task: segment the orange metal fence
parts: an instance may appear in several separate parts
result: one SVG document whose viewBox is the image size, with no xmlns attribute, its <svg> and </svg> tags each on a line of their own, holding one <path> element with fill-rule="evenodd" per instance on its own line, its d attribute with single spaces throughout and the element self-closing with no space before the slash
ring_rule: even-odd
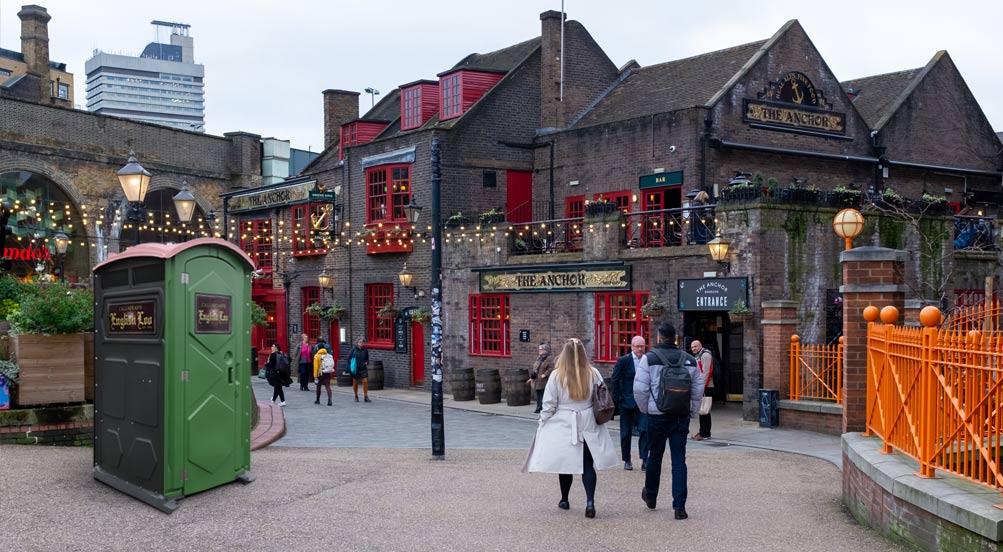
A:
<svg viewBox="0 0 1003 552">
<path fill-rule="evenodd" d="M 841 336 L 836 344 L 802 344 L 798 335 L 792 335 L 790 347 L 790 400 L 832 400 L 840 405 L 842 393 L 843 339 Z"/>
<path fill-rule="evenodd" d="M 919 477 L 933 477 L 937 468 L 999 490 L 1003 488 L 1003 475 L 1000 468 L 1001 436 L 1003 432 L 1003 332 L 983 332 L 976 330 L 960 330 L 950 323 L 939 329 L 930 324 L 926 327 L 904 327 L 877 323 L 870 319 L 868 338 L 867 432 L 884 440 L 883 452 L 890 453 L 894 448 L 915 458 L 920 464 Z"/>
</svg>

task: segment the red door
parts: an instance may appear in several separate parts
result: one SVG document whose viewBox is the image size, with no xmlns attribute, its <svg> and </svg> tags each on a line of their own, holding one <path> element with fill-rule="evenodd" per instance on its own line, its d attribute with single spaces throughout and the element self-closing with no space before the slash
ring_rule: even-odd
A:
<svg viewBox="0 0 1003 552">
<path fill-rule="evenodd" d="M 506 217 L 508 222 L 516 223 L 529 222 L 533 220 L 532 205 L 533 192 L 532 187 L 532 173 L 528 171 L 507 171 L 507 198 Z"/>
<path fill-rule="evenodd" d="M 411 332 L 412 340 L 411 352 L 412 380 L 412 386 L 417 387 L 423 387 L 424 383 L 425 360 L 424 351 L 424 327 L 422 323 L 416 322 L 412 322 Z"/>
<path fill-rule="evenodd" d="M 337 363 L 339 356 L 339 349 L 338 345 L 340 342 L 340 325 L 338 320 L 331 320 L 329 326 L 329 338 L 328 342 L 332 350 L 328 352 L 333 356 L 335 362 Z"/>
</svg>

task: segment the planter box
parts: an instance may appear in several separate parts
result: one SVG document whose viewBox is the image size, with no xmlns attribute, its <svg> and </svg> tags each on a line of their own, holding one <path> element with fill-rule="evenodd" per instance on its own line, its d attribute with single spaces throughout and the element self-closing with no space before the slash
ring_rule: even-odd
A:
<svg viewBox="0 0 1003 552">
<path fill-rule="evenodd" d="M 17 406 L 73 403 L 85 401 L 84 378 L 85 367 L 84 358 L 84 334 L 53 335 L 19 334 L 10 337 L 11 347 L 20 369 L 20 381 L 17 388 L 16 399 Z"/>
</svg>

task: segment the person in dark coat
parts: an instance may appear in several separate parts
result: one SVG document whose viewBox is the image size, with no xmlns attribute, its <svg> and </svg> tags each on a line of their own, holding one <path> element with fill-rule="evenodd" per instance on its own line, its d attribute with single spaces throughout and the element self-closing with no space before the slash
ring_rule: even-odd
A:
<svg viewBox="0 0 1003 552">
<path fill-rule="evenodd" d="M 542 410 L 543 396 L 550 375 L 553 371 L 555 366 L 554 360 L 550 353 L 550 346 L 546 343 L 541 343 L 538 348 L 538 358 L 534 363 L 530 371 L 530 379 L 526 382 L 535 388 L 536 393 L 537 409 L 533 412 L 539 414 Z"/>
<path fill-rule="evenodd" d="M 360 380 L 362 384 L 364 395 L 364 402 L 371 402 L 368 396 L 368 360 L 369 356 L 368 351 L 365 347 L 365 338 L 359 337 L 356 342 L 348 359 L 350 371 L 354 360 L 355 367 L 355 371 L 352 375 L 353 379 L 353 391 L 355 395 L 355 402 L 359 402 L 358 389 Z"/>
<path fill-rule="evenodd" d="M 616 363 L 611 378 L 611 395 L 619 407 L 620 417 L 620 430 L 621 452 L 625 470 L 632 471 L 631 455 L 632 429 L 635 424 L 639 430 L 639 440 L 638 447 L 642 471 L 646 471 L 648 451 L 647 418 L 638 408 L 633 393 L 633 384 L 637 366 L 645 354 L 646 346 L 645 339 L 641 336 L 634 336 L 631 342 L 631 352 L 619 358 Z"/>
<path fill-rule="evenodd" d="M 284 356 L 278 343 L 272 343 L 271 352 L 265 366 L 266 381 L 273 387 L 273 393 L 272 402 L 284 406 L 286 405 L 283 387 L 291 384 L 292 380 L 287 372 L 283 372 L 280 368 L 284 365 L 287 370 L 289 365 L 288 360 Z"/>
</svg>

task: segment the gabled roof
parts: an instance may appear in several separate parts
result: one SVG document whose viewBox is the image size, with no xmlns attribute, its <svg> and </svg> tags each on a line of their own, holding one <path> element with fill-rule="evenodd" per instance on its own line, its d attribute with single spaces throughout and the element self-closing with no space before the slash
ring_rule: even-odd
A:
<svg viewBox="0 0 1003 552">
<path fill-rule="evenodd" d="M 369 120 L 383 122 L 391 122 L 400 117 L 400 89 L 395 89 L 387 94 L 359 119 L 365 121 Z"/>
<path fill-rule="evenodd" d="M 852 101 L 854 106 L 858 111 L 872 130 L 879 129 L 890 117 L 907 96 L 906 91 L 911 91 L 913 82 L 918 82 L 917 77 L 923 72 L 923 68 L 917 68 L 908 70 L 850 80 L 841 83 L 848 92 L 851 88 L 856 94 Z"/>
<path fill-rule="evenodd" d="M 468 55 L 450 69 L 440 75 L 461 69 L 470 70 L 478 70 L 507 73 L 513 69 L 540 45 L 541 37 L 536 37 L 529 40 L 485 54 L 473 53 Z"/>
<path fill-rule="evenodd" d="M 578 127 L 588 126 L 706 105 L 716 97 L 719 91 L 731 82 L 766 43 L 764 40 L 670 62 L 634 69 L 622 83 L 611 91 L 574 125 Z"/>
</svg>

